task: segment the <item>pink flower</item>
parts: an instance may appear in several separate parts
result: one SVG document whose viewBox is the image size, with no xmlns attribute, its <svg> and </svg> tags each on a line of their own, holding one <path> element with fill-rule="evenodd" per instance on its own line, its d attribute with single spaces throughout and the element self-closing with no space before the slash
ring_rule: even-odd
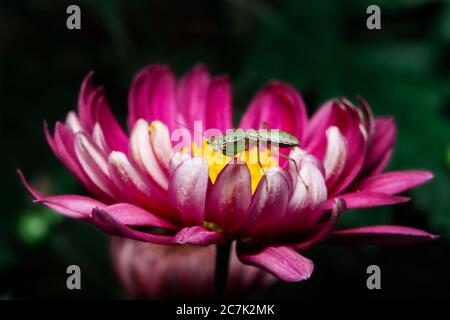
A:
<svg viewBox="0 0 450 320">
<path fill-rule="evenodd" d="M 129 96 L 128 135 L 121 127 L 112 114 L 106 100 L 103 87 L 94 87 L 92 72 L 83 81 L 78 103 L 78 111 L 69 113 L 65 123 L 57 122 L 53 136 L 45 127 L 48 143 L 55 154 L 95 198 L 76 195 L 44 196 L 24 182 L 36 200 L 64 215 L 88 221 L 107 233 L 135 240 L 163 245 L 208 245 L 236 241 L 236 251 L 241 262 L 262 268 L 285 281 L 300 281 L 310 277 L 314 263 L 300 253 L 324 239 L 341 242 L 354 241 L 361 243 L 408 242 L 436 238 L 431 234 L 414 228 L 393 226 L 374 226 L 347 230 L 333 231 L 335 223 L 346 207 L 357 208 L 399 203 L 407 200 L 397 194 L 423 183 L 433 176 L 427 171 L 382 172 L 392 153 L 396 127 L 390 117 L 374 118 L 368 105 L 362 100 L 360 109 L 344 99 L 328 101 L 309 119 L 301 95 L 290 85 L 274 80 L 257 93 L 238 127 L 259 129 L 264 121 L 272 128 L 288 132 L 299 138 L 300 146 L 290 150 L 290 155 L 296 162 L 299 172 L 292 163 L 280 163 L 266 152 L 261 152 L 266 175 L 263 180 L 261 167 L 249 160 L 258 150 L 245 151 L 243 157 L 245 163 L 232 161 L 228 158 L 217 161 L 223 155 L 200 150 L 202 146 L 194 143 L 192 156 L 189 152 L 174 152 L 171 135 L 180 123 L 190 126 L 195 120 L 203 122 L 204 129 L 215 128 L 223 131 L 233 127 L 231 88 L 227 77 L 211 78 L 205 66 L 197 66 L 178 82 L 169 67 L 155 65 L 143 69 L 134 79 Z"/>
</svg>

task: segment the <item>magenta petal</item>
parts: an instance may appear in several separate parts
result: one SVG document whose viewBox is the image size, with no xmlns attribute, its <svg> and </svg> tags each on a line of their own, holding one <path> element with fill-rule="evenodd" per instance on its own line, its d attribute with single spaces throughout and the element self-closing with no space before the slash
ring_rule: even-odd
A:
<svg viewBox="0 0 450 320">
<path fill-rule="evenodd" d="M 274 231 L 281 226 L 283 226 L 283 218 L 287 210 L 289 199 L 292 193 L 292 182 L 288 173 L 283 169 L 279 167 L 273 167 L 266 172 L 265 178 L 261 179 L 253 197 L 253 199 L 248 211 L 246 219 L 241 226 L 239 233 L 243 236 L 255 235 L 262 232 L 266 235 Z"/>
<path fill-rule="evenodd" d="M 382 173 L 374 176 L 369 177 L 360 183 L 358 189 L 363 191 L 376 192 L 388 194 L 392 195 L 400 193 L 420 185 L 433 178 L 433 174 L 428 171 L 424 171 L 412 170 L 410 171 L 398 171 Z"/>
<path fill-rule="evenodd" d="M 343 112 L 336 100 L 331 100 L 324 103 L 313 115 L 308 123 L 304 139 L 301 142 L 301 146 L 309 153 L 322 160 L 325 154 L 327 145 L 326 140 L 326 132 L 330 126 L 336 125 L 336 119 L 342 117 Z"/>
<path fill-rule="evenodd" d="M 394 120 L 392 117 L 380 117 L 375 119 L 375 132 L 368 149 L 364 165 L 364 172 L 370 171 L 382 160 L 387 152 L 392 148 L 395 141 L 396 135 L 396 128 Z"/>
<path fill-rule="evenodd" d="M 98 111 L 98 122 L 100 125 L 105 136 L 105 139 L 109 147 L 114 151 L 120 151 L 126 153 L 128 152 L 128 138 L 124 131 L 115 118 L 110 109 L 110 108 L 105 99 L 103 99 L 100 103 Z"/>
<path fill-rule="evenodd" d="M 246 164 L 239 164 L 229 163 L 220 173 L 211 189 L 207 204 L 206 215 L 206 220 L 215 223 L 226 232 L 235 232 L 246 216 L 247 210 L 250 205 L 252 197 L 251 182 L 250 172 Z"/>
<path fill-rule="evenodd" d="M 203 246 L 211 244 L 223 243 L 225 240 L 223 236 L 219 232 L 211 231 L 203 227 L 199 226 L 195 226 L 193 227 L 187 227 L 182 229 L 175 235 L 174 240 L 175 243 L 182 244 L 203 245 Z"/>
<path fill-rule="evenodd" d="M 126 225 L 135 226 L 148 226 L 166 228 L 173 229 L 177 227 L 170 222 L 154 214 L 147 211 L 140 207 L 127 203 L 118 203 L 104 208 L 105 211 L 114 218 L 121 223 Z"/>
<path fill-rule="evenodd" d="M 344 167 L 340 169 L 339 175 L 333 177 L 332 186 L 328 181 L 328 190 L 330 195 L 338 195 L 350 184 L 359 173 L 363 165 L 366 153 L 367 137 L 367 133 L 362 121 L 361 115 L 355 108 L 344 101 L 341 103 L 337 101 L 329 101 L 320 108 L 314 115 L 309 123 L 305 143 L 305 149 L 323 161 L 327 145 L 326 138 L 326 132 L 330 127 L 334 126 L 338 128 L 343 137 L 347 147 Z"/>
<path fill-rule="evenodd" d="M 78 103 L 78 112 L 81 123 L 86 130 L 90 130 L 94 124 L 94 120 L 92 116 L 92 108 L 91 99 L 96 91 L 95 87 L 93 83 L 94 72 L 90 71 L 84 79 L 81 86 L 79 94 Z"/>
<path fill-rule="evenodd" d="M 247 251 L 238 244 L 238 257 L 242 263 L 258 267 L 270 273 L 283 281 L 292 282 L 298 282 L 309 278 L 313 272 L 314 266 L 313 262 L 309 259 L 301 255 L 291 248 L 286 246 L 272 247 L 268 247 L 255 252 Z"/>
<path fill-rule="evenodd" d="M 270 129 L 276 129 L 290 133 L 297 137 L 302 141 L 307 121 L 307 117 L 306 108 L 302 98 L 295 88 L 285 83 L 278 81 L 273 81 L 256 94 L 248 109 L 242 118 L 239 127 L 243 129 L 257 129 L 262 128 L 264 121 L 268 124 Z"/>
<path fill-rule="evenodd" d="M 197 65 L 184 76 L 180 81 L 177 88 L 177 103 L 178 109 L 183 115 L 186 122 L 188 122 L 184 124 L 192 128 L 195 120 L 205 122 L 206 106 L 207 96 L 210 79 L 207 68 L 203 65 Z"/>
<path fill-rule="evenodd" d="M 50 132 L 49 127 L 48 129 L 48 124 L 45 120 L 44 123 L 44 132 L 47 142 L 49 145 L 52 151 L 55 155 L 56 157 L 60 158 L 59 152 L 54 138 Z"/>
<path fill-rule="evenodd" d="M 358 101 L 362 111 L 364 115 L 364 121 L 365 127 L 369 137 L 373 136 L 375 132 L 375 127 L 376 123 L 375 122 L 375 118 L 369 105 L 361 96 L 355 96 Z"/>
<path fill-rule="evenodd" d="M 134 127 L 132 130 L 130 140 L 130 154 L 134 162 L 141 172 L 144 172 L 152 181 L 164 190 L 167 190 L 169 181 L 168 180 L 167 174 L 161 165 L 156 154 L 155 153 L 159 150 L 155 150 L 152 146 L 149 130 L 149 125 L 145 120 L 141 119 L 136 122 Z"/>
<path fill-rule="evenodd" d="M 108 212 L 103 209 L 98 208 L 94 208 L 92 212 L 92 221 L 98 228 L 107 233 L 114 235 L 128 238 L 140 241 L 148 242 L 156 244 L 169 245 L 173 245 L 173 235 L 160 235 L 137 231 L 128 227 L 124 224 L 120 222 L 115 218 L 111 216 Z"/>
<path fill-rule="evenodd" d="M 107 160 L 101 150 L 83 133 L 80 132 L 76 134 L 74 143 L 75 147 L 76 156 L 84 171 L 97 187 L 113 199 L 119 199 L 124 198 L 112 182 L 108 168 Z"/>
<path fill-rule="evenodd" d="M 361 177 L 365 177 L 373 175 L 376 175 L 382 172 L 388 163 L 392 156 L 393 152 L 393 148 L 390 148 L 384 155 L 378 162 L 378 163 L 368 170 L 364 169 L 365 170 L 361 172 Z"/>
<path fill-rule="evenodd" d="M 379 226 L 373 226 L 342 230 L 332 232 L 329 238 L 330 241 L 334 243 L 351 244 L 363 245 L 370 244 L 408 244 L 426 240 L 434 240 L 440 237 L 421 230 L 403 226 L 381 225 Z"/>
<path fill-rule="evenodd" d="M 404 197 L 372 192 L 360 191 L 362 192 L 356 192 L 339 195 L 339 198 L 343 199 L 346 203 L 348 208 L 365 208 L 378 206 L 391 205 L 405 202 L 409 201 L 409 197 Z M 327 202 L 327 208 L 331 207 L 333 199 L 329 199 Z"/>
<path fill-rule="evenodd" d="M 226 133 L 226 130 L 233 128 L 232 117 L 232 97 L 231 86 L 228 77 L 220 77 L 212 80 L 209 86 L 208 90 L 206 110 L 206 129 L 213 128 L 220 130 L 222 133 Z"/>
<path fill-rule="evenodd" d="M 40 193 L 33 188 L 26 180 L 22 172 L 18 169 L 18 174 L 20 179 L 31 195 L 32 195 L 36 202 L 40 202 L 42 203 L 51 209 L 61 214 L 72 218 L 86 220 L 90 219 L 91 211 L 96 207 L 102 208 L 106 206 L 105 204 L 97 200 L 88 197 L 77 195 L 67 195 L 49 196 L 45 196 Z"/>
<path fill-rule="evenodd" d="M 140 119 L 144 119 L 149 122 L 155 120 L 159 120 L 168 126 L 170 132 L 175 128 L 176 112 L 175 89 L 176 84 L 175 77 L 172 71 L 168 66 L 158 65 L 152 65 L 141 70 L 134 79 L 130 90 L 129 99 L 129 115 L 128 124 L 130 129 L 134 127 L 135 122 Z"/>
<path fill-rule="evenodd" d="M 354 179 L 359 173 L 363 165 L 366 152 L 366 145 L 367 143 L 365 130 L 360 124 L 358 126 L 359 116 L 353 108 L 348 108 L 348 112 L 350 124 L 348 126 L 346 134 L 344 130 L 347 141 L 348 150 L 344 168 L 336 182 L 329 190 L 329 194 L 338 195 L 350 185 Z"/>
<path fill-rule="evenodd" d="M 206 196 L 209 179 L 208 172 L 208 165 L 205 159 L 201 158 L 192 158 L 181 163 L 175 170 L 170 180 L 168 193 L 169 199 L 177 210 L 182 220 L 188 225 L 203 225 Z"/>
<path fill-rule="evenodd" d="M 57 155 L 60 160 L 77 179 L 82 183 L 84 187 L 97 196 L 102 199 L 111 199 L 111 197 L 109 196 L 94 184 L 83 169 L 78 161 L 75 151 L 74 144 L 75 135 L 63 124 L 58 122 L 55 127 L 55 134 L 54 139 L 55 145 L 57 149 Z"/>
<path fill-rule="evenodd" d="M 311 229 L 312 230 L 311 234 L 309 238 L 303 241 L 292 246 L 296 250 L 305 250 L 309 248 L 319 242 L 325 239 L 328 235 L 333 229 L 338 219 L 345 210 L 346 208 L 346 203 L 342 199 L 336 198 L 333 203 L 332 208 L 331 217 L 326 221 L 318 224 Z"/>
<path fill-rule="evenodd" d="M 173 219 L 176 215 L 174 211 L 167 202 L 167 198 L 165 194 L 136 169 L 126 156 L 126 155 L 120 152 L 112 152 L 108 159 L 109 172 L 111 177 L 118 189 L 122 191 L 123 194 L 127 196 L 128 200 L 143 207 L 148 208 L 153 212 L 160 213 L 166 217 Z"/>
<path fill-rule="evenodd" d="M 61 214 L 72 218 L 79 219 L 89 219 L 91 211 L 96 207 L 100 207 L 101 208 L 105 206 L 102 202 L 88 197 L 77 195 L 61 195 L 59 196 L 50 196 L 39 199 L 36 199 L 36 202 L 42 203 L 53 210 Z"/>
</svg>

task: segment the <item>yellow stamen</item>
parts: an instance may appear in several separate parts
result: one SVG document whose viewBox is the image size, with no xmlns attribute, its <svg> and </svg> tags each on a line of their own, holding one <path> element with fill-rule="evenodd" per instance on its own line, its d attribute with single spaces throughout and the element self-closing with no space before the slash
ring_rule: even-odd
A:
<svg viewBox="0 0 450 320">
<path fill-rule="evenodd" d="M 215 150 L 208 145 L 204 139 L 201 149 L 194 142 L 192 146 L 192 155 L 195 157 L 203 157 L 207 160 L 209 169 L 209 177 L 214 184 L 217 178 L 217 177 L 221 171 L 232 158 L 227 156 L 220 152 Z M 251 177 L 251 181 L 252 193 L 254 193 L 258 185 L 264 174 L 258 162 L 258 155 L 256 147 L 252 147 L 249 151 L 244 151 L 237 155 L 237 159 L 245 163 L 249 169 Z M 260 150 L 260 159 L 264 172 L 274 166 L 278 166 L 278 160 L 270 155 L 270 149 L 263 150 L 265 151 Z M 187 152 L 187 150 L 183 150 L 182 152 Z"/>
</svg>

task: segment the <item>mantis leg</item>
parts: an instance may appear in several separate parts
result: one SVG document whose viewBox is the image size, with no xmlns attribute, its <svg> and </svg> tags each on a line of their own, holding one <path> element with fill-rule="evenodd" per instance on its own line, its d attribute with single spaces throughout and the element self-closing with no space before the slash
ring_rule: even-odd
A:
<svg viewBox="0 0 450 320">
<path fill-rule="evenodd" d="M 262 165 L 260 157 L 260 148 L 259 141 L 256 146 L 257 150 L 257 157 L 258 163 L 260 167 L 263 172 L 263 179 L 265 180 L 266 186 L 267 191 L 269 191 L 268 181 L 267 180 L 266 173 Z"/>
<path fill-rule="evenodd" d="M 292 162 L 293 163 L 298 174 L 300 179 L 301 179 L 306 188 L 308 189 L 308 186 L 301 176 L 300 173 L 299 169 L 297 165 L 297 164 L 294 159 L 279 152 L 275 150 L 271 150 L 271 152 L 275 153 L 284 158 Z"/>
<path fill-rule="evenodd" d="M 299 169 L 294 159 L 279 152 L 274 149 L 270 151 L 290 161 L 294 164 L 295 167 L 297 172 L 299 173 Z"/>
</svg>

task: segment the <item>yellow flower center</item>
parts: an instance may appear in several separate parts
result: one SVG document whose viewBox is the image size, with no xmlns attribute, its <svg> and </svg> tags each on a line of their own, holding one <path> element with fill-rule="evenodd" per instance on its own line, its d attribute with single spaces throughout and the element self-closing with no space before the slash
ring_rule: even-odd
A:
<svg viewBox="0 0 450 320">
<path fill-rule="evenodd" d="M 265 172 L 272 167 L 278 166 L 278 160 L 270 155 L 270 149 L 261 150 L 259 155 L 262 168 L 258 162 L 258 147 L 253 147 L 248 151 L 243 151 L 236 156 L 240 161 L 245 162 L 250 171 L 252 192 L 254 193 Z M 209 176 L 213 184 L 214 184 L 220 172 L 232 159 L 232 157 L 226 156 L 222 152 L 214 150 L 212 147 L 207 144 L 206 140 L 203 140 L 202 147 L 198 147 L 194 142 L 192 145 L 192 155 L 195 157 L 203 157 L 208 161 Z"/>
</svg>

